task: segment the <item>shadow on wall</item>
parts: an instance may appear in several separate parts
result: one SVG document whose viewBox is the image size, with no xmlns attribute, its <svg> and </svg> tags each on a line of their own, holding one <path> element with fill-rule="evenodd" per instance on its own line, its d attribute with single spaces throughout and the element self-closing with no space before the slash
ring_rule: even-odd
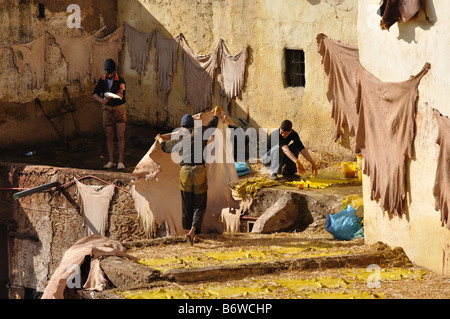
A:
<svg viewBox="0 0 450 319">
<path fill-rule="evenodd" d="M 417 16 L 417 17 L 402 23 L 398 22 L 399 34 L 398 39 L 410 43 L 414 42 L 417 43 L 416 36 L 416 28 L 419 27 L 424 30 L 428 30 L 434 25 L 437 20 L 435 9 L 432 1 L 426 1 L 426 14 L 429 18 L 429 22 L 426 21 L 425 14 L 421 9 Z"/>
<path fill-rule="evenodd" d="M 150 48 L 146 70 L 141 75 L 131 68 L 131 61 L 128 44 L 126 42 L 121 53 L 120 59 L 127 83 L 127 105 L 130 123 L 141 125 L 148 125 L 165 129 L 173 129 L 177 127 L 182 116 L 187 113 L 194 113 L 192 104 L 186 102 L 186 89 L 182 59 L 184 51 L 180 43 L 178 49 L 176 71 L 173 75 L 172 84 L 167 103 L 165 103 L 163 93 L 159 88 L 158 74 L 155 69 L 156 60 L 155 37 L 153 37 Z M 165 27 L 142 3 L 134 3 L 129 7 L 122 9 L 119 0 L 119 11 L 124 10 L 123 17 L 119 16 L 119 23 L 125 22 L 138 31 L 148 33 L 154 31 L 166 38 L 174 38 L 186 30 L 177 30 L 177 34 L 172 34 Z M 235 123 L 239 125 L 238 118 L 253 124 L 248 109 L 243 107 L 240 97 L 246 88 L 245 84 L 240 96 L 229 101 L 220 94 L 221 71 L 219 67 L 214 74 L 212 89 L 211 104 L 205 111 L 211 110 L 217 105 L 221 105 Z M 253 50 L 249 46 L 244 76 L 245 82 L 248 78 L 248 69 L 253 60 Z M 209 52 L 195 52 L 200 55 L 206 55 L 212 52 L 218 43 L 212 43 L 213 49 Z M 188 45 L 195 40 L 186 39 Z M 225 45 L 228 39 L 223 39 Z M 238 52 L 231 52 L 231 54 L 238 54 Z M 243 48 L 246 43 L 242 43 Z"/>
<path fill-rule="evenodd" d="M 7 279 L 9 283 L 9 297 L 16 298 L 14 297 L 30 299 L 38 298 L 39 294 L 37 291 L 38 282 L 35 264 L 37 256 L 41 255 L 42 244 L 35 226 L 36 221 L 30 220 L 29 214 L 18 202 L 14 202 L 12 194 L 17 191 L 1 191 L 0 196 L 2 203 L 0 224 L 6 225 L 6 238 L 7 252 L 6 260 L 2 258 L 2 263 L 6 263 L 7 268 L 1 267 L 0 279 Z M 14 187 L 19 184 L 18 178 L 21 174 L 23 168 L 17 168 L 14 173 L 9 184 L 3 184 L 10 179 L 7 178 L 8 172 L 6 166 L 0 167 L 0 180 L 3 181 L 2 187 Z M 36 210 L 36 215 L 43 214 Z M 4 219 L 6 215 L 7 219 Z"/>
</svg>

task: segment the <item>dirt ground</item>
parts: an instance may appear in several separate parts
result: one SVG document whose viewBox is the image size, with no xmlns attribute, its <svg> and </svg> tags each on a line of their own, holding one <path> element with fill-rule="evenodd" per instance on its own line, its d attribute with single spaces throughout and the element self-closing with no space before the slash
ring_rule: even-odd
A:
<svg viewBox="0 0 450 319">
<path fill-rule="evenodd" d="M 143 299 L 179 299 L 206 299 L 210 298 L 227 299 L 376 299 L 450 299 L 450 278 L 442 276 L 412 264 L 404 254 L 399 253 L 397 257 L 388 260 L 382 265 L 374 265 L 374 270 L 356 265 L 340 268 L 323 268 L 308 270 L 291 269 L 286 271 L 278 271 L 270 274 L 249 276 L 209 282 L 189 283 L 159 282 L 146 289 L 127 291 L 114 291 L 122 298 Z M 258 262 L 269 261 L 273 257 L 268 251 L 289 252 L 290 257 L 350 254 L 357 254 L 385 249 L 386 245 L 379 243 L 370 246 L 365 244 L 363 238 L 350 241 L 338 241 L 321 226 L 313 226 L 300 233 L 254 234 L 250 233 L 214 235 L 203 235 L 200 243 L 190 247 L 184 242 L 128 249 L 128 253 L 140 258 L 142 263 L 149 262 L 149 266 L 158 268 L 162 271 L 172 268 L 183 267 L 211 266 L 215 263 Z M 297 247 L 302 250 L 301 254 L 295 256 Z M 205 262 L 204 256 L 212 257 Z M 378 277 L 382 281 L 375 281 Z"/>
<path fill-rule="evenodd" d="M 382 275 L 378 286 L 370 288 L 367 279 L 360 274 L 366 272 L 367 277 L 367 269 L 351 268 L 302 270 L 293 269 L 260 276 L 248 276 L 243 278 L 223 280 L 215 282 L 184 284 L 172 282 L 159 283 L 144 292 L 134 291 L 124 291 L 116 292 L 122 298 L 222 298 L 238 299 L 251 298 L 257 299 L 324 298 L 330 299 L 335 298 L 431 299 L 450 299 L 450 278 L 442 276 L 412 264 L 408 260 L 402 259 L 386 265 L 378 265 Z M 165 244 L 143 248 L 132 248 L 128 252 L 142 259 L 162 258 L 173 258 L 182 263 L 188 260 L 202 260 L 202 254 L 215 252 L 219 254 L 230 255 L 236 252 L 249 252 L 247 258 L 252 258 L 251 253 L 269 250 L 273 247 L 289 247 L 310 246 L 306 251 L 325 254 L 354 253 L 377 250 L 377 246 L 367 246 L 362 239 L 345 242 L 336 240 L 325 229 L 323 223 L 314 223 L 304 231 L 299 233 L 278 233 L 266 235 L 248 233 L 213 235 L 201 235 L 201 242 L 191 247 L 185 243 Z M 0 152 L 0 161 L 98 170 L 107 162 L 105 136 L 101 134 L 94 138 L 85 139 L 83 144 L 72 147 L 59 143 L 30 148 L 20 148 Z M 137 164 L 150 148 L 158 131 L 147 127 L 127 127 L 125 160 L 126 172 L 131 173 Z M 357 159 L 324 152 L 311 151 L 319 169 L 339 169 L 339 162 Z M 261 176 L 259 164 L 253 164 L 251 173 L 242 179 Z M 38 152 L 30 158 L 24 154 L 34 149 Z M 310 172 L 309 162 L 303 161 L 306 168 Z"/>
</svg>

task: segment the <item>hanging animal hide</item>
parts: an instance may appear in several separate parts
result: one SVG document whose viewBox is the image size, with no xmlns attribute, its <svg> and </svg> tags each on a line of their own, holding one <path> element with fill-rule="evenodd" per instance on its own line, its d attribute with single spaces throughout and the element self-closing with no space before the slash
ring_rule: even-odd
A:
<svg viewBox="0 0 450 319">
<path fill-rule="evenodd" d="M 426 9 L 425 0 L 384 0 L 379 10 L 382 17 L 380 25 L 383 30 L 389 30 L 390 27 L 397 22 L 405 22 L 412 19 L 416 18 L 421 10 L 424 12 L 427 24 L 429 21 L 429 17 L 427 16 Z"/>
<path fill-rule="evenodd" d="M 418 74 L 403 82 L 381 82 L 360 65 L 358 76 L 359 80 L 357 106 L 357 110 L 359 114 L 359 120 L 356 138 L 356 148 L 361 150 L 364 160 L 363 172 L 370 176 L 371 199 L 378 199 L 382 208 L 396 215 L 402 215 L 403 203 L 406 196 L 406 160 L 411 158 L 415 134 L 416 103 L 419 95 L 418 88 L 421 79 L 431 67 L 427 62 Z"/>
<path fill-rule="evenodd" d="M 235 97 L 239 96 L 245 84 L 244 79 L 245 72 L 246 62 L 248 55 L 248 45 L 238 54 L 232 57 L 223 40 L 221 40 L 221 70 L 222 74 L 221 95 L 226 97 L 228 102 Z"/>
<path fill-rule="evenodd" d="M 58 45 L 67 64 L 67 78 L 69 83 L 76 81 L 81 82 L 90 72 L 90 66 L 92 59 L 92 47 L 94 39 L 92 36 L 88 36 L 70 37 L 58 35 L 53 35 L 57 44 Z"/>
<path fill-rule="evenodd" d="M 156 33 L 156 39 L 155 43 L 156 53 L 156 61 L 155 65 L 159 80 L 159 89 L 163 94 L 163 99 L 165 105 L 168 101 L 168 95 L 171 89 L 172 84 L 175 72 L 176 72 L 177 68 L 178 55 L 179 37 L 173 38 L 166 38 L 157 32 Z"/>
<path fill-rule="evenodd" d="M 78 240 L 75 244 L 65 251 L 60 264 L 53 274 L 42 296 L 42 299 L 64 299 L 64 292 L 67 287 L 68 281 L 77 275 L 76 271 L 81 268 L 86 256 L 92 256 L 90 271 L 88 279 L 82 287 L 87 290 L 105 290 L 107 282 L 99 265 L 99 261 L 102 256 L 116 256 L 125 257 L 132 260 L 137 261 L 137 258 L 126 253 L 126 249 L 120 242 L 98 235 L 92 235 Z"/>
<path fill-rule="evenodd" d="M 433 191 L 433 194 L 435 198 L 435 211 L 441 211 L 441 221 L 443 225 L 450 229 L 450 221 L 449 217 L 450 207 L 450 119 L 447 117 L 442 115 L 437 110 L 433 110 L 434 116 L 437 122 L 438 130 L 438 137 L 436 143 L 440 146 L 437 161 L 437 166 Z"/>
<path fill-rule="evenodd" d="M 101 77 L 105 74 L 104 65 L 105 60 L 111 58 L 117 63 L 118 62 L 119 54 L 122 48 L 123 44 L 124 29 L 124 25 L 121 25 L 118 29 L 108 36 L 104 38 L 100 39 L 94 39 L 93 44 L 92 52 L 91 71 L 91 80 L 97 81 Z"/>
<path fill-rule="evenodd" d="M 358 80 L 357 76 L 359 68 L 359 51 L 357 47 L 346 45 L 329 38 L 323 34 L 317 35 L 318 51 L 322 58 L 322 63 L 329 80 L 328 84 L 327 97 L 332 107 L 331 117 L 335 120 L 335 141 L 337 141 L 342 134 L 342 129 L 346 124 L 351 135 L 355 136 L 358 123 L 358 115 L 356 111 L 357 86 Z"/>
<path fill-rule="evenodd" d="M 213 52 L 207 55 L 199 55 L 192 50 L 188 45 L 183 35 L 181 33 L 180 36 L 181 46 L 183 50 L 182 57 L 186 90 L 186 102 L 191 104 L 194 113 L 198 113 L 205 110 L 211 106 L 211 97 L 213 89 L 213 83 L 215 71 L 218 66 L 218 53 L 220 52 L 221 46 L 217 45 Z"/>
<path fill-rule="evenodd" d="M 47 60 L 47 32 L 44 33 L 41 37 L 30 43 L 25 44 L 11 45 L 13 52 L 13 56 L 14 62 L 20 74 L 24 74 L 26 65 L 28 65 L 30 69 L 32 76 L 32 88 L 39 88 L 43 87 L 44 83 L 45 75 L 45 68 Z"/>
<path fill-rule="evenodd" d="M 347 122 L 351 133 L 355 132 L 356 142 L 356 153 L 362 153 L 365 160 L 363 172 L 370 177 L 371 200 L 379 200 L 381 207 L 385 210 L 398 215 L 402 214 L 403 204 L 406 194 L 406 159 L 411 158 L 415 132 L 415 124 L 416 104 L 418 97 L 418 86 L 421 79 L 430 68 L 430 64 L 426 63 L 422 70 L 415 76 L 405 82 L 382 82 L 363 68 L 359 62 L 359 56 L 356 48 L 340 44 L 339 42 L 330 40 L 323 34 L 319 34 L 317 38 L 320 54 L 322 55 L 325 71 L 329 77 L 329 84 L 327 96 L 333 107 L 332 115 L 337 126 L 336 131 L 336 139 L 341 134 L 340 127 Z"/>
<path fill-rule="evenodd" d="M 115 184 L 110 184 L 104 187 L 96 186 L 86 185 L 76 180 L 77 189 L 80 196 L 81 206 L 80 204 L 82 216 L 83 214 L 86 236 L 94 234 L 99 234 L 104 236 L 107 227 L 109 206 L 115 190 Z"/>
<path fill-rule="evenodd" d="M 124 22 L 124 36 L 126 41 L 128 45 L 129 53 L 131 57 L 131 69 L 135 69 L 138 74 L 140 74 L 146 70 L 147 63 L 149 59 L 149 52 L 153 36 L 155 33 L 155 31 L 149 32 L 149 33 L 138 31 L 129 25 Z"/>
<path fill-rule="evenodd" d="M 182 228 L 182 212 L 181 197 L 179 185 L 179 176 L 180 166 L 177 162 L 178 153 L 164 153 L 157 140 L 136 167 L 132 174 L 135 191 L 141 196 L 132 196 L 140 200 L 145 199 L 149 204 L 139 202 L 136 209 L 143 208 L 137 212 L 144 224 L 154 228 L 153 218 L 158 226 L 164 221 L 167 223 L 169 236 L 183 235 L 187 232 Z M 221 131 L 222 140 L 219 133 L 213 142 L 210 141 L 207 148 L 207 154 L 215 153 L 217 160 L 206 164 L 208 183 L 207 206 L 202 226 L 202 233 L 222 233 L 224 228 L 221 218 L 222 209 L 228 207 L 237 209 L 239 205 L 231 195 L 230 183 L 237 183 L 238 178 L 234 163 L 227 163 L 226 159 L 233 159 L 232 148 L 227 147 L 225 130 L 231 122 L 228 118 L 224 119 L 220 118 L 217 129 Z M 196 127 L 207 124 L 213 116 L 213 112 L 199 113 L 194 116 Z M 148 234 L 153 233 L 155 229 L 145 229 Z"/>
</svg>

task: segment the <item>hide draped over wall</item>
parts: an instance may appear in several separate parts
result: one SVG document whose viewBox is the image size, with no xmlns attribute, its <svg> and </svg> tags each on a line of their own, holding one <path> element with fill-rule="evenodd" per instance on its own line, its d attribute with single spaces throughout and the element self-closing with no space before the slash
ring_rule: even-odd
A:
<svg viewBox="0 0 450 319">
<path fill-rule="evenodd" d="M 433 110 L 434 116 L 437 122 L 438 128 L 438 137 L 436 142 L 440 147 L 437 162 L 437 166 L 435 178 L 435 182 L 433 190 L 433 194 L 435 198 L 435 210 L 441 212 L 441 221 L 443 225 L 450 229 L 450 221 L 449 217 L 450 207 L 450 119 L 447 117 L 440 114 L 437 110 Z"/>
<path fill-rule="evenodd" d="M 342 125 L 347 124 L 356 138 L 356 153 L 362 152 L 364 160 L 363 172 L 370 177 L 371 200 L 377 199 L 384 211 L 388 211 L 396 215 L 401 215 L 406 194 L 406 160 L 411 158 L 415 132 L 416 105 L 418 97 L 418 85 L 431 66 L 427 62 L 418 74 L 403 82 L 382 82 L 361 66 L 357 48 L 342 44 L 337 41 L 329 39 L 325 34 L 317 35 L 318 51 L 322 56 L 325 71 L 329 78 L 329 83 L 327 96 L 332 106 L 332 116 L 335 120 L 336 126 L 336 140 L 341 134 Z"/>
</svg>

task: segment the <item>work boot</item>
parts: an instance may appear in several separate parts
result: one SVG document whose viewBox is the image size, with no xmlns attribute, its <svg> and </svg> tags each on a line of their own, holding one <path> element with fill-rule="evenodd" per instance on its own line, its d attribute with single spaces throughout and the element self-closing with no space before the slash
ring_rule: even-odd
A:
<svg viewBox="0 0 450 319">
<path fill-rule="evenodd" d="M 118 170 L 122 170 L 126 168 L 125 167 L 123 163 L 118 163 L 117 168 Z"/>
</svg>

